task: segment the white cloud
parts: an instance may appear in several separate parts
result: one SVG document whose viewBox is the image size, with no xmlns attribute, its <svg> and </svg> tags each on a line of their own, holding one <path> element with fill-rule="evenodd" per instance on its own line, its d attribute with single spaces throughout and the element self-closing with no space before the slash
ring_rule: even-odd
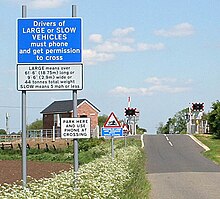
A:
<svg viewBox="0 0 220 199">
<path fill-rule="evenodd" d="M 31 0 L 29 4 L 32 9 L 41 9 L 56 8 L 60 7 L 68 1 L 66 0 Z"/>
<path fill-rule="evenodd" d="M 110 40 L 113 42 L 124 43 L 131 44 L 135 42 L 135 39 L 131 37 L 115 37 Z"/>
<path fill-rule="evenodd" d="M 89 36 L 89 40 L 95 43 L 102 43 L 103 39 L 101 34 L 93 34 Z"/>
<path fill-rule="evenodd" d="M 155 86 L 151 86 L 150 89 L 152 92 L 153 93 L 159 92 L 162 93 L 169 93 L 171 94 L 174 93 L 172 94 L 177 93 L 181 93 L 189 90 L 189 88 L 187 87 L 178 87 L 170 85 L 153 85 Z"/>
<path fill-rule="evenodd" d="M 171 37 L 183 37 L 193 35 L 195 32 L 194 28 L 191 24 L 186 22 L 187 23 L 184 23 L 178 24 L 173 27 L 169 29 L 163 29 L 157 30 L 153 33 L 156 33 L 154 34 L 158 36 Z"/>
<path fill-rule="evenodd" d="M 132 27 L 129 27 L 125 28 L 121 28 L 115 29 L 112 33 L 113 37 L 106 39 L 105 40 L 101 34 L 91 34 L 89 37 L 89 41 L 94 42 L 95 46 L 91 49 L 84 50 L 84 57 L 87 62 L 91 65 L 101 62 L 112 60 L 114 59 L 116 55 L 114 54 L 119 53 L 129 53 L 137 51 L 161 50 L 165 49 L 165 45 L 162 43 L 158 43 L 152 44 L 141 42 L 143 43 L 136 43 L 134 37 L 129 34 L 133 32 L 136 30 Z"/>
<path fill-rule="evenodd" d="M 146 88 L 129 88 L 121 86 L 119 86 L 115 88 L 110 91 L 113 94 L 124 94 L 126 95 L 131 94 L 146 95 L 151 95 L 152 93 L 152 91 Z"/>
<path fill-rule="evenodd" d="M 170 82 L 174 82 L 173 83 L 177 81 L 175 78 L 162 78 L 154 77 L 150 77 L 146 79 L 145 78 L 145 82 L 158 85 L 158 84 L 162 84 Z"/>
<path fill-rule="evenodd" d="M 134 27 L 128 27 L 126 28 L 121 28 L 115 29 L 112 33 L 113 36 L 116 37 L 123 37 L 129 34 L 130 33 L 135 31 Z"/>
<path fill-rule="evenodd" d="M 187 86 L 188 85 L 193 83 L 193 80 L 191 79 L 189 79 L 184 82 Z"/>
<path fill-rule="evenodd" d="M 108 52 L 110 53 L 115 52 L 113 53 L 118 52 L 131 52 L 135 50 L 131 47 L 132 46 L 122 44 L 117 42 L 105 41 L 104 43 L 96 46 L 95 49 L 96 50 L 99 52 Z"/>
<path fill-rule="evenodd" d="M 165 49 L 165 45 L 162 43 L 153 44 L 143 43 L 138 43 L 137 46 L 137 50 L 139 51 L 154 50 L 161 50 Z"/>
<path fill-rule="evenodd" d="M 100 53 L 94 50 L 90 49 L 85 49 L 83 52 L 83 56 L 85 64 L 92 65 L 96 64 L 98 62 L 103 62 L 113 60 L 115 56 L 113 55 L 115 54 L 105 53 Z"/>
<path fill-rule="evenodd" d="M 145 80 L 145 82 L 152 84 L 148 87 L 135 88 L 131 88 L 120 86 L 118 86 L 110 91 L 112 93 L 118 95 L 118 94 L 122 94 L 129 95 L 127 94 L 146 95 L 152 95 L 156 93 L 167 93 L 171 94 L 180 93 L 186 92 L 190 90 L 190 87 L 182 86 L 178 86 L 176 85 L 180 83 L 176 81 L 178 80 L 174 78 L 166 78 L 150 77 Z"/>
</svg>

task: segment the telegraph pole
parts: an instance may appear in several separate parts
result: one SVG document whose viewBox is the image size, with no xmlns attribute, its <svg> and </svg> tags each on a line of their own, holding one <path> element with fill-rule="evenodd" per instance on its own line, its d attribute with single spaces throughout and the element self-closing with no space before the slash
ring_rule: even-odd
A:
<svg viewBox="0 0 220 199">
<path fill-rule="evenodd" d="M 9 113 L 6 113 L 6 133 L 9 134 L 10 134 L 9 129 L 9 116 L 10 118 Z"/>
</svg>

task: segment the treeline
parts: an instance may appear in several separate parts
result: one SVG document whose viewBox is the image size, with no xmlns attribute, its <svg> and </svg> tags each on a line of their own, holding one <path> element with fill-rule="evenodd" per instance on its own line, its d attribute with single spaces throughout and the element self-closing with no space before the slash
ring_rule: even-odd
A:
<svg viewBox="0 0 220 199">
<path fill-rule="evenodd" d="M 207 116 L 208 123 L 210 127 L 210 133 L 214 134 L 215 135 L 219 138 L 220 138 L 220 102 L 218 101 L 217 101 L 213 103 L 211 109 L 212 109 L 207 115 Z"/>
<path fill-rule="evenodd" d="M 158 127 L 157 130 L 157 134 L 168 134 L 173 132 L 174 133 L 186 133 L 187 131 L 187 123 L 189 112 L 189 108 L 185 108 L 174 115 L 174 117 L 168 119 L 168 121 L 164 124 L 161 122 Z M 217 99 L 217 101 L 213 103 L 211 107 L 211 111 L 208 113 L 204 113 L 203 117 L 206 121 L 207 120 L 209 127 L 209 133 L 214 135 L 218 138 L 220 138 L 220 103 Z"/>
</svg>

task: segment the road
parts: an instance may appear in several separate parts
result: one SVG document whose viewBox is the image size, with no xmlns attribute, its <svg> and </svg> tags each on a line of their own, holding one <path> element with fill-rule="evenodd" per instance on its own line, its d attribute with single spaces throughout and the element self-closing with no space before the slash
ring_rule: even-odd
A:
<svg viewBox="0 0 220 199">
<path fill-rule="evenodd" d="M 201 152 L 205 150 L 192 140 L 189 136 L 185 135 L 144 135 L 145 152 L 147 153 L 147 165 L 148 179 L 150 180 L 152 188 L 150 195 L 150 199 L 215 199 L 220 198 L 220 167 L 216 165 L 209 160 L 204 157 Z"/>
</svg>

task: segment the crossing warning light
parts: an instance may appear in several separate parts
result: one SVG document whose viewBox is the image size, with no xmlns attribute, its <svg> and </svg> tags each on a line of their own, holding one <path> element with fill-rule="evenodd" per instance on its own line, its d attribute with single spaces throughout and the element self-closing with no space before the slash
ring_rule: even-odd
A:
<svg viewBox="0 0 220 199">
<path fill-rule="evenodd" d="M 136 114 L 136 108 L 131 108 L 127 107 L 129 108 L 125 108 L 125 116 L 135 116 Z"/>
<path fill-rule="evenodd" d="M 195 111 L 204 111 L 204 103 L 192 103 L 192 110 Z"/>
</svg>

